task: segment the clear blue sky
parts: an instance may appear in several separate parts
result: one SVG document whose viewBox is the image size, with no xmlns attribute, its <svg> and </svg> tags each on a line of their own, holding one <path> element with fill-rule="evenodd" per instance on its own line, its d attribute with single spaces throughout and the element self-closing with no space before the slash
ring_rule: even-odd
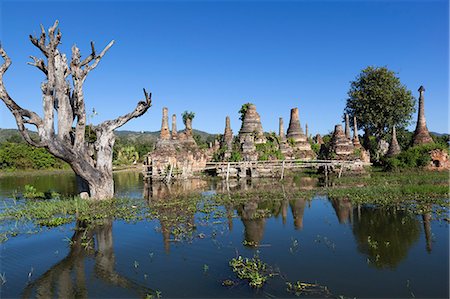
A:
<svg viewBox="0 0 450 299">
<path fill-rule="evenodd" d="M 283 116 L 286 128 L 291 107 L 299 107 L 302 126 L 307 122 L 311 133 L 328 133 L 341 119 L 350 83 L 366 65 L 385 66 L 397 72 L 402 82 L 417 96 L 418 86 L 425 85 L 426 113 L 429 130 L 448 133 L 449 65 L 449 10 L 448 1 L 289 1 L 285 2 L 227 1 L 206 1 L 136 2 L 114 1 L 93 2 L 81 1 L 73 2 L 11 1 L 1 0 L 1 41 L 14 62 L 5 77 L 7 89 L 16 101 L 26 108 L 42 111 L 40 84 L 43 78 L 38 70 L 26 64 L 29 55 L 40 56 L 39 51 L 29 42 L 28 35 L 39 33 L 39 24 L 49 27 L 58 18 L 63 35 L 61 49 L 70 55 L 70 48 L 75 42 L 86 56 L 90 53 L 90 40 L 95 41 L 98 52 L 113 38 L 116 43 L 88 78 L 85 85 L 86 104 L 89 111 L 94 107 L 100 114 L 93 119 L 94 123 L 131 111 L 142 97 L 142 86 L 153 92 L 153 105 L 145 115 L 128 123 L 121 129 L 155 131 L 160 129 L 162 107 L 168 106 L 170 115 L 175 112 L 179 118 L 178 128 L 183 129 L 180 115 L 184 110 L 195 111 L 194 128 L 213 133 L 223 133 L 226 115 L 230 115 L 233 132 L 237 133 L 240 127 L 238 111 L 243 103 L 251 101 L 256 104 L 265 131 L 278 131 L 278 118 Z M 14 119 L 4 105 L 0 103 L 0 128 L 15 128 Z M 410 130 L 415 128 L 415 115 Z"/>
</svg>

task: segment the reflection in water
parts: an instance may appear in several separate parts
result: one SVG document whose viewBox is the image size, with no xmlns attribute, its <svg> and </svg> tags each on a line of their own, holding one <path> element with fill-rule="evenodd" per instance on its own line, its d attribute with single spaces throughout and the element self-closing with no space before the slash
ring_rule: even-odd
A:
<svg viewBox="0 0 450 299">
<path fill-rule="evenodd" d="M 248 203 L 241 205 L 237 207 L 238 215 L 240 216 L 244 226 L 244 240 L 245 240 L 244 244 L 254 246 L 259 244 L 263 238 L 266 220 L 264 217 L 264 211 L 258 209 L 258 203 L 254 202 L 248 202 Z"/>
<path fill-rule="evenodd" d="M 34 297 L 33 292 L 37 298 L 49 298 L 57 296 L 61 298 L 85 298 L 89 297 L 86 276 L 87 270 L 85 265 L 88 265 L 87 260 L 94 258 L 94 269 L 95 277 L 110 285 L 130 290 L 142 298 L 152 290 L 138 284 L 116 272 L 114 268 L 115 264 L 115 260 L 112 231 L 112 220 L 105 220 L 104 222 L 94 227 L 87 228 L 83 222 L 78 220 L 75 231 L 70 243 L 71 247 L 68 256 L 53 266 L 46 272 L 38 278 L 27 285 L 23 293 L 24 298 Z"/>
<path fill-rule="evenodd" d="M 334 209 L 336 213 L 339 223 L 344 224 L 348 222 L 352 223 L 353 215 L 353 210 L 351 202 L 349 199 L 331 199 L 331 202 Z"/>
<path fill-rule="evenodd" d="M 306 200 L 302 198 L 299 198 L 295 200 L 292 200 L 289 202 L 294 220 L 294 226 L 296 230 L 300 230 L 303 229 L 303 219 L 306 202 Z"/>
<path fill-rule="evenodd" d="M 424 227 L 425 236 L 426 240 L 426 249 L 428 253 L 431 253 L 432 249 L 432 239 L 431 224 L 431 220 L 432 216 L 430 211 L 429 213 L 422 214 L 422 218 Z"/>
<path fill-rule="evenodd" d="M 206 190 L 208 186 L 208 182 L 206 180 L 198 179 L 192 179 L 188 180 L 177 180 L 167 184 L 161 181 L 144 180 L 144 184 L 143 197 L 146 199 L 159 199 L 157 200 L 167 199 L 170 197 L 175 197 L 179 195 L 182 195 Z"/>
<path fill-rule="evenodd" d="M 357 217 L 353 225 L 353 232 L 358 245 L 358 250 L 364 254 L 368 255 L 370 262 L 378 268 L 395 268 L 407 255 L 408 251 L 414 243 L 418 241 L 420 233 L 420 225 L 415 216 L 404 211 L 400 211 L 367 207 L 361 207 L 361 215 Z"/>
</svg>

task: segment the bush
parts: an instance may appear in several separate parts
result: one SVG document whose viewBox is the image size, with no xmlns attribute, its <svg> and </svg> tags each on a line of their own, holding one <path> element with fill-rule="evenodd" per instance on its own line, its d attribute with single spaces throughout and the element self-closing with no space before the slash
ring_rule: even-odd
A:
<svg viewBox="0 0 450 299">
<path fill-rule="evenodd" d="M 442 144 L 428 144 L 411 147 L 405 151 L 402 152 L 396 156 L 389 158 L 384 158 L 382 162 L 385 170 L 390 171 L 397 171 L 403 169 L 409 168 L 424 167 L 428 165 L 431 161 L 430 151 L 437 149 L 444 150 L 449 150 L 447 146 Z"/>
<path fill-rule="evenodd" d="M 37 148 L 24 143 L 3 142 L 5 143 L 0 144 L 0 170 L 13 169 L 59 169 L 68 168 L 68 164 L 49 153 L 43 148 Z"/>
</svg>

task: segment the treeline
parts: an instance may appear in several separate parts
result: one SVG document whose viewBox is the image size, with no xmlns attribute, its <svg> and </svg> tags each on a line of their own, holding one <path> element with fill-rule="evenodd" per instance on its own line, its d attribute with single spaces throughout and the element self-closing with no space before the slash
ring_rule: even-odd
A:
<svg viewBox="0 0 450 299">
<path fill-rule="evenodd" d="M 46 149 L 33 147 L 23 142 L 15 142 L 9 140 L 0 144 L 0 170 L 32 169 L 38 170 L 41 169 L 62 169 L 69 168 L 68 164 L 48 153 Z"/>
<path fill-rule="evenodd" d="M 33 147 L 27 144 L 17 131 L 9 130 L 2 130 L 0 142 L 0 171 L 29 170 L 58 169 L 70 169 L 68 164 L 48 153 L 46 149 Z M 113 157 L 113 164 L 116 166 L 126 166 L 134 164 L 139 164 L 143 162 L 147 154 L 153 150 L 158 134 L 152 133 L 118 132 L 114 148 Z M 213 142 L 216 136 L 199 131 L 194 131 L 194 138 L 200 148 L 207 148 L 210 142 Z M 87 132 L 87 140 L 95 141 L 95 138 L 91 138 Z M 37 138 L 37 134 L 32 136 Z"/>
</svg>

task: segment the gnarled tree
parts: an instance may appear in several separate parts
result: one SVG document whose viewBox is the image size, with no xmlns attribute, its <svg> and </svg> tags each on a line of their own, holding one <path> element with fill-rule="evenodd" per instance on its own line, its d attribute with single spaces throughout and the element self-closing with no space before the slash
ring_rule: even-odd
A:
<svg viewBox="0 0 450 299">
<path fill-rule="evenodd" d="M 145 100 L 138 103 L 134 111 L 114 119 L 103 122 L 93 128 L 97 140 L 91 145 L 85 140 L 86 118 L 83 85 L 89 72 L 96 68 L 101 59 L 114 43 L 112 40 L 100 53 L 96 52 L 93 42 L 91 42 L 92 53 L 82 60 L 79 48 L 74 45 L 72 49 L 72 56 L 69 63 L 65 54 L 60 53 L 58 49 L 62 36 L 57 21 L 48 30 L 48 34 L 41 24 L 41 33 L 39 37 L 30 36 L 31 43 L 42 52 L 44 59 L 37 58 L 32 56 L 33 62 L 28 63 L 43 72 L 46 78 L 41 87 L 43 98 L 43 117 L 32 111 L 22 108 L 12 99 L 6 90 L 3 80 L 3 76 L 11 64 L 11 60 L 0 44 L 0 54 L 5 61 L 0 67 L 0 97 L 15 118 L 20 133 L 30 145 L 46 148 L 50 153 L 67 162 L 78 176 L 86 183 L 90 197 L 94 199 L 103 199 L 112 198 L 114 194 L 114 186 L 112 172 L 112 158 L 115 139 L 114 130 L 122 126 L 130 120 L 144 114 L 151 105 L 151 95 L 144 90 Z M 35 126 L 39 136 L 38 140 L 32 139 L 27 129 L 26 124 Z"/>
</svg>

